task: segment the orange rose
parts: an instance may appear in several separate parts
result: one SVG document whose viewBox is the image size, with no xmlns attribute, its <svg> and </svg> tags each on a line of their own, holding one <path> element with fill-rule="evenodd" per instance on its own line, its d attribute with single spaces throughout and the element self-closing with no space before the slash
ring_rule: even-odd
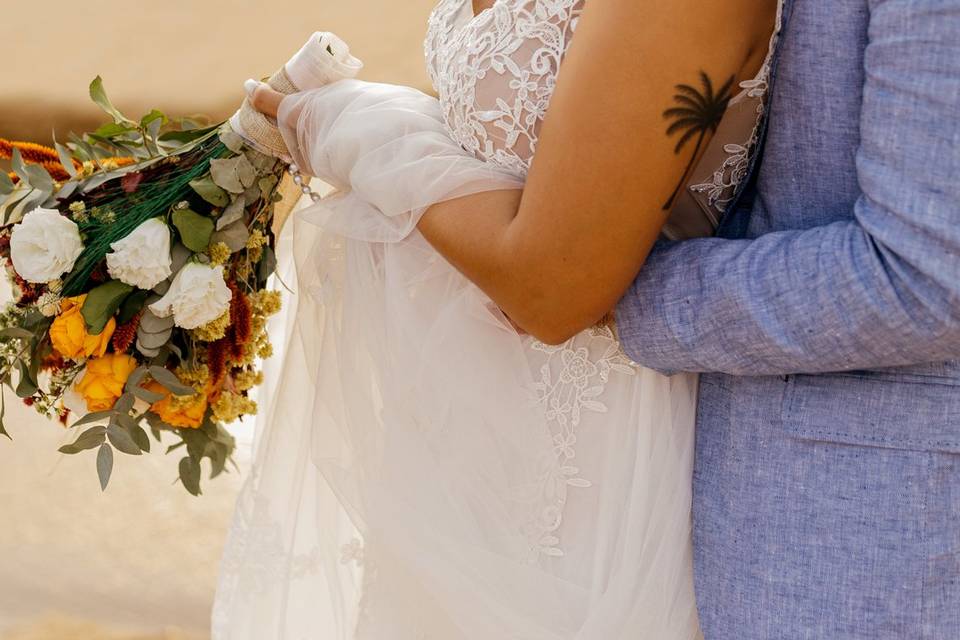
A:
<svg viewBox="0 0 960 640">
<path fill-rule="evenodd" d="M 88 410 L 92 412 L 105 411 L 111 409 L 124 391 L 124 387 L 129 377 L 137 367 L 137 363 L 134 358 L 125 354 L 111 354 L 91 359 L 87 363 L 85 372 L 81 380 L 76 386 L 77 392 L 81 394 L 86 402 Z"/>
<path fill-rule="evenodd" d="M 188 428 L 200 428 L 207 410 L 209 401 L 209 392 L 205 391 L 191 397 L 179 396 L 174 396 L 164 387 L 155 381 L 151 381 L 144 388 L 165 397 L 152 405 L 151 410 L 161 418 L 165 423 L 175 427 Z"/>
<path fill-rule="evenodd" d="M 62 301 L 62 309 L 60 314 L 53 322 L 49 331 L 52 344 L 55 351 L 65 358 L 75 359 L 94 356 L 99 357 L 105 354 L 116 327 L 116 322 L 114 318 L 110 318 L 103 331 L 98 335 L 89 335 L 81 311 L 86 295 L 82 295 L 77 297 L 67 298 Z"/>
</svg>

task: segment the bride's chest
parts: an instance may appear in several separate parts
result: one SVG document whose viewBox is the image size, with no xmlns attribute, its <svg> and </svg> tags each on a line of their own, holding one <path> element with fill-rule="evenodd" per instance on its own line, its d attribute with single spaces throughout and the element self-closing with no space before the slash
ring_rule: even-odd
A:
<svg viewBox="0 0 960 640">
<path fill-rule="evenodd" d="M 425 47 L 427 69 L 440 100 L 449 132 L 467 151 L 523 174 L 527 171 L 535 151 L 538 132 L 553 93 L 562 60 L 574 34 L 585 0 L 441 0 L 430 17 Z"/>
</svg>

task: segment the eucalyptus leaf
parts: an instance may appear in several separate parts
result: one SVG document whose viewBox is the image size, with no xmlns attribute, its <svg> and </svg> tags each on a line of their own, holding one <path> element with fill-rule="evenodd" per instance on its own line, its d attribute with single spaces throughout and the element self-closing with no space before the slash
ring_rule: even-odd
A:
<svg viewBox="0 0 960 640">
<path fill-rule="evenodd" d="M 19 222 L 22 216 L 14 217 L 13 212 L 19 208 L 18 205 L 25 199 L 29 198 L 37 192 L 28 186 L 25 186 L 20 183 L 11 194 L 6 197 L 0 207 L 0 223 L 5 226 Z"/>
<path fill-rule="evenodd" d="M 162 400 L 165 396 L 161 394 L 151 391 L 143 387 L 137 386 L 131 389 L 131 391 L 136 397 L 152 405 L 153 404 Z"/>
<path fill-rule="evenodd" d="M 142 451 L 148 453 L 151 451 L 151 446 L 149 438 L 145 430 L 138 425 L 135 425 L 129 429 L 130 435 L 133 440 Z"/>
<path fill-rule="evenodd" d="M 275 254 L 272 248 L 268 246 L 264 246 L 262 249 L 262 257 L 258 265 L 258 277 L 261 282 L 266 282 L 276 269 L 277 261 Z"/>
<path fill-rule="evenodd" d="M 19 359 L 16 364 L 19 374 L 19 381 L 16 390 L 17 396 L 21 398 L 29 398 L 39 391 L 36 379 L 24 361 L 25 360 Z"/>
<path fill-rule="evenodd" d="M 57 142 L 55 142 L 55 148 L 58 154 L 60 161 L 64 168 L 72 178 L 77 178 L 77 171 L 73 163 L 72 156 L 69 149 Z"/>
<path fill-rule="evenodd" d="M 54 181 L 46 169 L 40 165 L 34 164 L 28 164 L 25 168 L 30 178 L 30 183 L 33 187 L 50 195 L 54 189 Z"/>
<path fill-rule="evenodd" d="M 181 243 L 175 243 L 171 251 L 171 271 L 175 276 L 186 264 L 194 253 Z"/>
<path fill-rule="evenodd" d="M 252 148 L 248 148 L 243 152 L 248 161 L 255 169 L 258 174 L 272 173 L 275 169 L 278 162 L 277 158 L 266 154 L 261 153 Z"/>
<path fill-rule="evenodd" d="M 113 413 L 112 411 L 101 411 L 87 414 L 82 418 L 78 420 L 71 425 L 71 429 L 77 427 L 95 423 L 101 421 L 106 420 L 112 417 Z M 101 427 L 97 428 L 103 428 L 105 433 L 105 428 Z"/>
<path fill-rule="evenodd" d="M 148 371 L 153 379 L 175 395 L 196 395 L 196 389 L 182 383 L 173 372 L 163 367 L 157 366 L 151 366 Z"/>
<path fill-rule="evenodd" d="M 92 335 L 100 335 L 125 298 L 133 291 L 133 287 L 117 280 L 113 280 L 98 286 L 88 293 L 81 309 L 81 314 L 85 321 L 88 332 Z"/>
<path fill-rule="evenodd" d="M 5 224 L 12 224 L 21 221 L 23 216 L 42 204 L 49 196 L 49 193 L 38 189 L 34 189 L 27 194 L 18 204 L 9 211 L 5 220 Z"/>
<path fill-rule="evenodd" d="M 150 350 L 156 350 L 161 348 L 167 344 L 172 334 L 172 328 L 164 332 L 156 333 L 138 332 L 138 344 L 144 348 Z"/>
<path fill-rule="evenodd" d="M 102 78 L 98 75 L 91 83 L 89 87 L 90 98 L 104 111 L 113 118 L 116 123 L 124 123 L 134 125 L 136 124 L 121 114 L 112 104 L 106 94 L 103 84 Z"/>
<path fill-rule="evenodd" d="M 215 478 L 224 472 L 228 455 L 228 451 L 226 446 L 220 443 L 214 443 L 214 445 L 211 449 L 211 455 L 209 456 L 211 461 L 211 479 Z"/>
<path fill-rule="evenodd" d="M 181 431 L 181 436 L 186 444 L 190 457 L 198 462 L 204 457 L 210 440 L 202 431 L 192 429 Z"/>
<path fill-rule="evenodd" d="M 233 199 L 230 205 L 224 209 L 217 221 L 216 226 L 216 230 L 222 230 L 227 226 L 237 221 L 242 219 L 245 211 L 246 199 L 244 194 L 238 194 Z"/>
<path fill-rule="evenodd" d="M 158 356 L 160 352 L 159 348 L 149 348 L 142 344 L 142 343 L 138 336 L 136 347 L 139 352 L 146 357 L 150 358 Z"/>
<path fill-rule="evenodd" d="M 117 320 L 118 324 L 125 324 L 131 321 L 136 315 L 142 311 L 145 302 L 150 292 L 143 290 L 136 290 L 125 298 L 119 309 Z"/>
<path fill-rule="evenodd" d="M 56 194 L 56 198 L 59 200 L 65 200 L 71 197 L 81 185 L 75 178 L 63 184 Z"/>
<path fill-rule="evenodd" d="M 133 408 L 135 401 L 135 396 L 130 392 L 125 392 L 116 402 L 113 408 L 113 412 L 116 414 L 124 415 L 128 414 Z"/>
<path fill-rule="evenodd" d="M 250 235 L 249 231 L 243 221 L 237 221 L 214 233 L 211 238 L 212 243 L 222 242 L 227 245 L 231 252 L 235 252 L 244 248 Z"/>
<path fill-rule="evenodd" d="M 155 314 L 147 306 L 140 322 L 140 328 L 143 332 L 150 333 L 161 333 L 169 330 L 174 327 L 174 318 L 171 316 L 161 318 Z M 149 299 L 147 304 L 150 304 Z"/>
<path fill-rule="evenodd" d="M 93 132 L 92 137 L 95 137 L 103 139 L 108 139 L 114 136 L 128 133 L 136 130 L 136 127 L 124 124 L 121 124 L 114 122 L 103 124 Z"/>
<path fill-rule="evenodd" d="M 225 207 L 229 202 L 229 196 L 227 192 L 216 184 L 210 177 L 205 177 L 190 181 L 189 186 L 207 202 L 217 207 Z"/>
<path fill-rule="evenodd" d="M 256 183 L 244 191 L 243 195 L 247 204 L 257 202 L 261 197 L 261 190 L 257 183 Z"/>
<path fill-rule="evenodd" d="M 165 114 L 156 109 L 152 109 L 149 113 L 143 116 L 140 121 L 140 128 L 146 128 L 154 122 L 160 121 L 161 125 L 168 123 L 168 119 Z"/>
<path fill-rule="evenodd" d="M 209 246 L 211 235 L 214 230 L 214 223 L 212 219 L 188 209 L 177 209 L 172 216 L 172 222 L 179 232 L 183 244 L 192 251 L 201 252 Z"/>
<path fill-rule="evenodd" d="M 238 134 L 228 125 L 223 127 L 220 131 L 219 134 L 220 141 L 231 151 L 238 154 L 243 152 L 245 145 L 244 139 Z"/>
<path fill-rule="evenodd" d="M 3 390 L 1 385 L 0 387 L 0 436 L 4 436 L 12 441 L 12 438 L 5 428 L 4 420 L 6 412 L 5 399 L 3 395 Z"/>
<path fill-rule="evenodd" d="M 127 392 L 136 393 L 136 391 L 148 372 L 147 366 L 139 366 L 128 376 L 127 381 L 124 387 L 124 391 Z"/>
<path fill-rule="evenodd" d="M 210 175 L 216 185 L 231 193 L 242 193 L 256 181 L 256 171 L 245 155 L 239 155 L 232 158 L 210 160 Z"/>
<path fill-rule="evenodd" d="M 191 495 L 195 496 L 199 496 L 201 492 L 200 488 L 201 470 L 199 463 L 188 456 L 180 460 L 179 469 L 180 479 L 184 486 Z"/>
<path fill-rule="evenodd" d="M 18 148 L 14 147 L 11 154 L 11 167 L 18 177 L 28 185 L 32 186 L 34 185 L 30 185 L 30 177 L 26 169 L 26 165 Z"/>
<path fill-rule="evenodd" d="M 13 182 L 7 174 L 6 170 L 2 170 L 0 173 L 0 196 L 4 196 L 8 195 L 14 191 L 15 187 Z"/>
<path fill-rule="evenodd" d="M 109 444 L 104 443 L 100 447 L 97 458 L 97 469 L 101 488 L 104 492 L 108 485 L 112 474 L 114 457 L 112 449 Z"/>
<path fill-rule="evenodd" d="M 59 448 L 59 452 L 71 455 L 101 446 L 105 442 L 106 436 L 106 427 L 98 426 L 84 431 L 77 439 L 74 443 Z"/>
<path fill-rule="evenodd" d="M 86 181 L 83 186 L 83 192 L 88 193 L 109 181 L 120 178 L 130 173 L 141 171 L 155 163 L 157 160 L 151 160 L 136 163 L 119 168 L 111 171 L 99 173 Z"/>
<path fill-rule="evenodd" d="M 126 429 L 116 424 L 111 424 L 107 430 L 107 436 L 111 444 L 118 450 L 129 455 L 141 455 L 142 451 L 133 439 Z"/>
<path fill-rule="evenodd" d="M 263 194 L 267 194 L 273 191 L 279 181 L 278 175 L 270 174 L 259 179 L 258 184 L 260 190 Z"/>
<path fill-rule="evenodd" d="M 0 330 L 0 338 L 32 339 L 34 337 L 34 333 L 26 329 L 19 327 L 8 327 Z"/>
<path fill-rule="evenodd" d="M 218 126 L 211 126 L 209 127 L 197 128 L 168 131 L 160 135 L 158 139 L 161 143 L 179 143 L 183 146 L 198 142 L 213 132 Z"/>
</svg>

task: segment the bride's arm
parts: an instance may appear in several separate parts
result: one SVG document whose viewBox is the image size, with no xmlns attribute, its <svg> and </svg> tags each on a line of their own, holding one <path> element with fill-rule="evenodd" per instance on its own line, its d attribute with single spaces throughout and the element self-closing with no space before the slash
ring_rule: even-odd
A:
<svg viewBox="0 0 960 640">
<path fill-rule="evenodd" d="M 737 0 L 723 2 L 683 0 L 665 3 L 631 0 L 588 1 L 563 67 L 538 144 L 536 157 L 524 191 L 487 192 L 434 205 L 419 222 L 419 229 L 438 251 L 489 295 L 519 327 L 547 342 L 559 343 L 596 322 L 614 306 L 641 267 L 667 216 L 664 206 L 688 167 L 697 137 L 676 153 L 677 142 L 683 131 L 667 136 L 664 111 L 672 107 L 677 84 L 699 85 L 700 71 L 707 73 L 716 88 L 754 68 L 772 29 L 775 1 Z M 257 106 L 270 112 L 266 92 Z"/>
<path fill-rule="evenodd" d="M 679 136 L 668 137 L 663 112 L 671 106 L 677 83 L 696 85 L 700 70 L 706 71 L 716 87 L 750 67 L 755 57 L 766 53 L 754 44 L 767 42 L 773 13 L 756 9 L 776 3 L 679 1 L 658 3 L 618 0 L 605 2 L 588 2 L 568 53 L 538 143 L 537 154 L 523 192 L 490 192 L 435 205 L 422 219 L 418 228 L 437 250 L 495 300 L 518 325 L 546 342 L 559 343 L 601 319 L 616 303 L 635 277 L 666 220 L 664 205 L 689 164 L 693 143 L 674 153 Z"/>
</svg>

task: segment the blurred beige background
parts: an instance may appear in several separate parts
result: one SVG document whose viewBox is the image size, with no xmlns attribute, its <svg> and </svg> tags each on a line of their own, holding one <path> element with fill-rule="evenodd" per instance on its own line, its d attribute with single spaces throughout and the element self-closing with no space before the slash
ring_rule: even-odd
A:
<svg viewBox="0 0 960 640">
<path fill-rule="evenodd" d="M 330 30 L 344 38 L 367 64 L 364 79 L 428 87 L 422 57 L 422 40 L 429 11 L 436 0 L 294 0 L 271 2 L 264 0 L 164 0 L 156 3 L 139 0 L 39 0 L 32 2 L 5 0 L 0 4 L 4 29 L 4 85 L 0 92 L 0 136 L 48 140 L 52 130 L 85 129 L 101 121 L 101 115 L 87 98 L 88 83 L 99 74 L 115 104 L 130 116 L 155 107 L 170 114 L 204 113 L 216 117 L 227 117 L 242 99 L 242 82 L 249 77 L 267 76 L 287 60 L 314 30 Z"/>
<path fill-rule="evenodd" d="M 72 437 L 58 425 L 41 420 L 8 393 L 7 424 L 15 442 L 0 442 L 0 640 L 190 640 L 206 638 L 219 556 L 241 475 L 237 472 L 205 484 L 205 496 L 195 500 L 174 482 L 178 457 L 155 454 L 141 460 L 119 456 L 110 489 L 100 494 L 92 455 L 60 456 L 55 449 Z M 54 129 L 62 140 L 68 130 L 87 130 L 105 119 L 86 97 L 89 81 L 100 73 L 114 103 L 131 117 L 156 107 L 171 115 L 202 113 L 225 119 L 241 101 L 243 79 L 268 75 L 296 51 L 314 30 L 331 30 L 345 38 L 367 65 L 363 78 L 428 88 L 422 60 L 422 40 L 428 13 L 435 0 L 327 0 L 276 2 L 261 0 L 168 0 L 157 2 L 107 0 L 2 2 L 6 71 L 0 95 L 0 137 L 46 142 Z M 243 468 L 249 458 L 250 428 L 240 426 L 238 461 Z M 4 284 L 0 285 L 0 302 L 9 298 Z"/>
</svg>

